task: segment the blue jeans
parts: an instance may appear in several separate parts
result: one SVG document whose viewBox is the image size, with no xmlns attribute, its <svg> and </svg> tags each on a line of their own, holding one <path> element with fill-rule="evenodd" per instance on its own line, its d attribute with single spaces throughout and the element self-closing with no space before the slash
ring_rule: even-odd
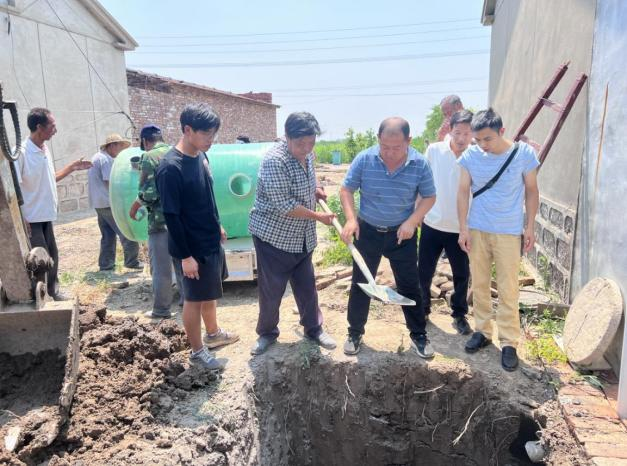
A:
<svg viewBox="0 0 627 466">
<path fill-rule="evenodd" d="M 112 213 L 111 208 L 97 208 L 96 211 L 98 219 L 98 225 L 101 232 L 100 251 L 98 263 L 101 271 L 114 269 L 115 265 L 116 247 L 116 236 L 119 237 L 123 247 L 124 255 L 124 266 L 130 268 L 136 268 L 139 264 L 138 256 L 139 254 L 139 244 L 126 238 L 120 231 L 116 224 Z"/>
<path fill-rule="evenodd" d="M 168 234 L 167 230 L 163 230 L 149 233 L 148 242 L 150 265 L 154 300 L 153 305 L 153 316 L 169 317 L 171 314 L 170 309 L 173 297 L 172 280 L 172 270 L 174 270 L 176 277 L 176 281 L 179 292 L 182 297 L 182 268 L 180 260 L 171 257 L 168 251 Z"/>
</svg>

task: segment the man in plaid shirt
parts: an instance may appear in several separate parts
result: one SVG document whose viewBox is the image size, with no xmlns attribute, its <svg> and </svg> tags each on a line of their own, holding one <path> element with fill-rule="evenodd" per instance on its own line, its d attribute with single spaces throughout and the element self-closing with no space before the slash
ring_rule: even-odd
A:
<svg viewBox="0 0 627 466">
<path fill-rule="evenodd" d="M 320 133 L 319 124 L 313 115 L 305 112 L 289 114 L 285 124 L 285 141 L 278 142 L 264 157 L 259 172 L 256 197 L 250 216 L 249 230 L 253 237 L 257 259 L 259 294 L 259 317 L 256 331 L 260 336 L 250 352 L 254 355 L 262 354 L 278 339 L 279 308 L 286 286 L 289 280 L 296 301 L 305 335 L 323 347 L 329 349 L 335 348 L 336 343 L 322 328 L 322 315 L 319 307 L 312 258 L 313 251 L 317 243 L 316 234 L 316 220 L 330 226 L 334 215 L 316 211 L 316 198 L 326 198 L 321 188 L 316 187 L 313 150 L 316 138 Z"/>
</svg>

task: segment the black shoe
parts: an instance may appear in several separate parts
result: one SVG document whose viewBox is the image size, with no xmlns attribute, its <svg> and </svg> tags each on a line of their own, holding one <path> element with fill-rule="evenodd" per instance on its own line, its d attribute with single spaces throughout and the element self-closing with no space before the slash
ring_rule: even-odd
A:
<svg viewBox="0 0 627 466">
<path fill-rule="evenodd" d="M 487 339 L 481 332 L 475 332 L 465 345 L 465 351 L 469 353 L 475 353 L 480 349 L 490 344 L 491 340 Z"/>
<path fill-rule="evenodd" d="M 454 320 L 453 324 L 454 328 L 458 331 L 458 333 L 462 335 L 466 335 L 471 334 L 472 330 L 465 316 L 460 316 L 462 317 L 456 317 Z"/>
<path fill-rule="evenodd" d="M 127 266 L 126 264 L 125 267 L 126 268 L 134 270 L 143 270 L 144 266 L 144 264 L 140 262 L 140 263 L 135 264 Z"/>
<path fill-rule="evenodd" d="M 518 363 L 518 358 L 515 347 L 509 346 L 504 346 L 502 349 L 502 367 L 507 371 L 513 371 L 517 369 Z"/>
</svg>

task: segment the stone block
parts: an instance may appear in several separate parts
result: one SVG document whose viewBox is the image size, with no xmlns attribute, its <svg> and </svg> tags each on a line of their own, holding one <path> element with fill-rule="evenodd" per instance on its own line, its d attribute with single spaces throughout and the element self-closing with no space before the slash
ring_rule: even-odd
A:
<svg viewBox="0 0 627 466">
<path fill-rule="evenodd" d="M 76 182 L 87 182 L 88 178 L 87 170 L 82 170 L 84 171 L 76 172 L 73 175 L 73 180 Z"/>
<path fill-rule="evenodd" d="M 561 229 L 563 229 L 564 217 L 564 215 L 558 210 L 554 208 L 551 208 L 549 212 L 549 219 L 552 224 L 560 228 Z"/>
<path fill-rule="evenodd" d="M 85 190 L 85 185 L 82 183 L 75 183 L 68 186 L 68 196 L 74 198 L 79 197 L 84 194 Z"/>
<path fill-rule="evenodd" d="M 558 260 L 559 264 L 567 270 L 571 270 L 571 248 L 569 244 L 563 240 L 558 238 L 556 245 L 556 256 Z"/>
<path fill-rule="evenodd" d="M 567 234 L 571 234 L 573 232 L 574 228 L 574 219 L 570 216 L 566 216 L 564 222 L 564 230 Z"/>
<path fill-rule="evenodd" d="M 89 202 L 89 198 L 86 196 L 79 199 L 79 209 L 86 209 L 90 207 Z"/>
<path fill-rule="evenodd" d="M 532 266 L 536 267 L 536 263 L 537 257 L 536 258 L 537 252 L 535 246 L 527 253 L 527 257 L 530 262 L 532 265 Z"/>
<path fill-rule="evenodd" d="M 57 187 L 57 191 L 59 200 L 63 200 L 67 198 L 68 196 L 68 191 L 67 186 L 63 185 L 58 185 Z"/>
<path fill-rule="evenodd" d="M 59 206 L 59 210 L 61 213 L 70 212 L 78 210 L 78 200 L 76 199 L 68 199 L 60 202 Z"/>
<path fill-rule="evenodd" d="M 555 237 L 553 233 L 547 229 L 543 229 L 545 230 L 542 233 L 542 243 L 549 254 L 554 253 L 555 249 L 556 238 Z"/>
<path fill-rule="evenodd" d="M 540 214 L 543 219 L 548 220 L 549 220 L 549 208 L 546 203 L 541 202 L 540 207 Z"/>
</svg>

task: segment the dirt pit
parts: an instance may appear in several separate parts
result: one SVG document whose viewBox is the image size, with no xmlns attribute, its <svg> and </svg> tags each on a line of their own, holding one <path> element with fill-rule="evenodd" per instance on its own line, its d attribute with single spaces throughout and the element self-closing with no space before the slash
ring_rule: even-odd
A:
<svg viewBox="0 0 627 466">
<path fill-rule="evenodd" d="M 383 354 L 376 363 L 363 367 L 353 363 L 336 363 L 322 358 L 304 370 L 297 360 L 270 360 L 254 383 L 260 428 L 261 464 L 284 465 L 412 465 L 416 464 L 449 465 L 530 464 L 524 453 L 524 442 L 535 439 L 536 426 L 530 409 L 512 401 L 505 401 L 508 397 L 462 363 L 458 364 L 427 365 Z"/>
<path fill-rule="evenodd" d="M 529 464 L 524 454 L 524 442 L 534 439 L 541 426 L 533 418 L 540 404 L 527 396 L 506 393 L 496 380 L 459 360 L 447 359 L 427 363 L 410 354 L 367 352 L 349 360 L 340 360 L 309 342 L 279 343 L 263 357 L 245 360 L 248 368 L 239 379 L 190 367 L 184 333 L 175 322 L 141 323 L 135 318 L 107 317 L 104 307 L 81 308 L 81 353 L 79 381 L 69 419 L 51 446 L 22 445 L 10 454 L 0 444 L 0 464 L 62 466 L 150 464 L 171 465 L 415 465 L 510 465 Z M 565 441 L 555 464 L 577 464 L 559 462 L 573 445 Z M 555 416 L 555 411 L 548 410 L 541 421 Z M 571 438 L 560 433 L 558 438 Z"/>
</svg>

